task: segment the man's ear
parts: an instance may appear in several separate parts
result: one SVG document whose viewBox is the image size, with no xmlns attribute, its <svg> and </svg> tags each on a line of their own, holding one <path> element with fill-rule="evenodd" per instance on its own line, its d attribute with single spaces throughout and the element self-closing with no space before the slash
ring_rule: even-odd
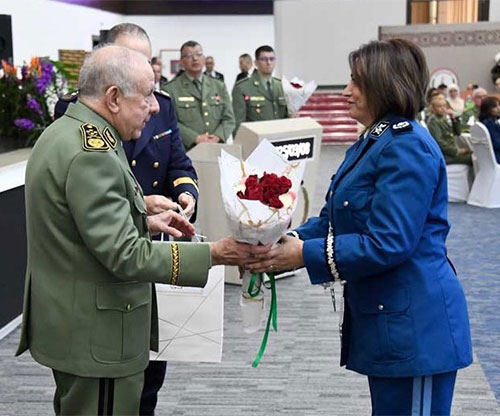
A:
<svg viewBox="0 0 500 416">
<path fill-rule="evenodd" d="M 123 100 L 123 95 L 120 89 L 116 86 L 109 86 L 105 93 L 105 101 L 107 109 L 113 114 L 117 114 L 120 110 L 121 104 L 122 98 Z"/>
</svg>

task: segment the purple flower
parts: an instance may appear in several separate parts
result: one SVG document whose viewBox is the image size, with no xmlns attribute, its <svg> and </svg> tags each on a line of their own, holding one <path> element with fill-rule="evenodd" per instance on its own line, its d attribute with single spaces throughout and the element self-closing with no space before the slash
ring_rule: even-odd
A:
<svg viewBox="0 0 500 416">
<path fill-rule="evenodd" d="M 54 71 L 53 64 L 49 61 L 41 61 L 41 72 L 35 80 L 35 85 L 38 93 L 43 94 L 51 82 L 53 77 Z"/>
<path fill-rule="evenodd" d="M 25 130 L 31 130 L 35 127 L 35 123 L 31 120 L 26 118 L 19 118 L 14 120 L 14 125 L 15 125 L 19 128 Z"/>
<path fill-rule="evenodd" d="M 43 113 L 41 107 L 39 103 L 36 99 L 32 98 L 27 98 L 27 107 L 32 111 L 40 115 L 44 114 Z"/>
<path fill-rule="evenodd" d="M 28 69 L 26 65 L 23 65 L 21 69 L 22 78 L 25 79 L 27 78 L 28 74 Z"/>
</svg>

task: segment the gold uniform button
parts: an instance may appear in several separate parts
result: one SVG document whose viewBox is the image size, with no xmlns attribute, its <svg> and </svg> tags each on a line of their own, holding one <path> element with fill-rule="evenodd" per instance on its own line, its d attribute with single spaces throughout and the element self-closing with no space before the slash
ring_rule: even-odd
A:
<svg viewBox="0 0 500 416">
<path fill-rule="evenodd" d="M 259 108 L 257 108 L 256 111 L 256 113 L 261 113 L 261 109 Z"/>
<path fill-rule="evenodd" d="M 131 308 L 131 304 L 127 304 L 126 309 L 128 312 Z"/>
<path fill-rule="evenodd" d="M 209 114 L 210 113 L 206 112 L 205 111 L 204 116 L 208 116 Z"/>
<path fill-rule="evenodd" d="M 347 200 L 343 202 L 343 206 L 346 207 L 350 206 L 349 205 L 349 200 L 348 202 Z"/>
<path fill-rule="evenodd" d="M 132 160 L 131 165 L 133 167 L 135 167 L 137 163 L 136 160 Z"/>
<path fill-rule="evenodd" d="M 379 304 L 377 308 L 378 308 L 379 312 L 380 311 L 384 310 L 384 305 L 380 304 Z"/>
<path fill-rule="evenodd" d="M 159 162 L 154 162 L 153 165 L 154 168 L 158 168 L 159 166 Z"/>
<path fill-rule="evenodd" d="M 158 181 L 154 181 L 152 185 L 155 189 L 158 185 Z"/>
<path fill-rule="evenodd" d="M 208 103 L 204 102 L 203 101 L 202 106 L 207 106 L 207 104 Z"/>
<path fill-rule="evenodd" d="M 208 126 L 211 124 L 208 122 L 205 123 L 207 127 Z"/>
</svg>

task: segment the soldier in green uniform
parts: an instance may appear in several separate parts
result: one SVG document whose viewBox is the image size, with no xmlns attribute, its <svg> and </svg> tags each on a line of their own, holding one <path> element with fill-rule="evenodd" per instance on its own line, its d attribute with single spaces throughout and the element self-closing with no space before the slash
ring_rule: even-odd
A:
<svg viewBox="0 0 500 416">
<path fill-rule="evenodd" d="M 212 243 L 161 243 L 151 241 L 151 234 L 164 232 L 177 237 L 194 234 L 194 228 L 178 214 L 168 210 L 148 217 L 141 188 L 131 171 L 121 141 L 137 140 L 149 117 L 159 110 L 154 93 L 154 75 L 145 55 L 119 46 L 108 46 L 96 50 L 87 58 L 80 72 L 80 94 L 78 102 L 70 105 L 66 113 L 45 130 L 35 145 L 27 166 L 25 183 L 28 253 L 22 332 L 17 355 L 29 349 L 34 359 L 41 364 L 52 368 L 56 384 L 54 407 L 56 414 L 99 415 L 103 414 L 138 415 L 144 372 L 149 360 L 149 349 L 158 350 L 158 329 L 156 299 L 152 282 L 201 287 L 205 285 L 209 268 L 216 264 L 242 264 L 262 252 L 262 248 L 240 244 L 229 238 Z"/>
<path fill-rule="evenodd" d="M 224 83 L 202 73 L 205 61 L 201 45 L 194 41 L 188 41 L 183 44 L 180 51 L 182 64 L 185 71 L 166 85 L 164 89 L 175 101 L 176 110 L 181 136 L 187 151 L 197 144 L 205 142 L 210 143 L 225 142 L 231 134 L 235 124 L 233 111 L 228 92 Z"/>
<path fill-rule="evenodd" d="M 250 77 L 237 82 L 234 87 L 232 93 L 233 105 L 236 122 L 235 135 L 241 123 L 247 121 L 258 121 L 288 118 L 288 111 L 282 86 L 281 80 L 272 76 L 275 67 L 276 61 L 275 53 L 272 47 L 265 45 L 258 48 L 255 53 L 255 61 L 256 69 Z"/>
<path fill-rule="evenodd" d="M 447 118 L 447 102 L 443 95 L 440 94 L 435 96 L 431 100 L 431 114 L 427 121 L 427 126 L 431 134 L 438 144 L 444 156 L 446 164 L 464 164 L 471 165 L 472 163 L 469 149 L 456 147 L 454 136 L 460 134 L 460 122 L 458 118 L 453 118 L 451 125 Z"/>
</svg>

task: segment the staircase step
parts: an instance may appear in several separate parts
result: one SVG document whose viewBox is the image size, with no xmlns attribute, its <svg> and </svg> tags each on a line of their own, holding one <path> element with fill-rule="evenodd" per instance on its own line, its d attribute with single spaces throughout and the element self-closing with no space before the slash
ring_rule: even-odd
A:
<svg viewBox="0 0 500 416">
<path fill-rule="evenodd" d="M 311 117 L 315 119 L 330 119 L 334 118 L 341 117 L 343 118 L 348 117 L 348 111 L 346 110 L 333 110 L 328 112 L 326 111 L 319 111 L 321 112 L 313 111 L 302 111 L 302 109 L 299 113 L 300 118 L 301 117 Z"/>
<path fill-rule="evenodd" d="M 352 125 L 357 126 L 357 122 L 353 119 L 346 117 L 338 116 L 340 117 L 332 118 L 324 118 L 326 119 L 316 118 L 317 122 L 324 126 L 339 125 Z"/>
<path fill-rule="evenodd" d="M 339 102 L 344 103 L 348 101 L 345 97 L 338 95 L 330 95 L 318 96 L 312 95 L 307 102 L 307 104 L 320 104 L 337 103 Z"/>
<path fill-rule="evenodd" d="M 355 142 L 358 138 L 356 134 L 348 133 L 327 133 L 322 135 L 322 144 L 328 144 L 351 143 Z"/>
<path fill-rule="evenodd" d="M 346 102 L 335 102 L 337 103 L 319 104 L 306 104 L 302 107 L 301 108 L 302 111 L 317 111 L 344 110 L 348 110 L 348 106 Z"/>
<path fill-rule="evenodd" d="M 335 125 L 337 126 L 332 126 L 324 127 L 323 130 L 323 134 L 334 133 L 348 133 L 357 134 L 357 125 Z"/>
</svg>

